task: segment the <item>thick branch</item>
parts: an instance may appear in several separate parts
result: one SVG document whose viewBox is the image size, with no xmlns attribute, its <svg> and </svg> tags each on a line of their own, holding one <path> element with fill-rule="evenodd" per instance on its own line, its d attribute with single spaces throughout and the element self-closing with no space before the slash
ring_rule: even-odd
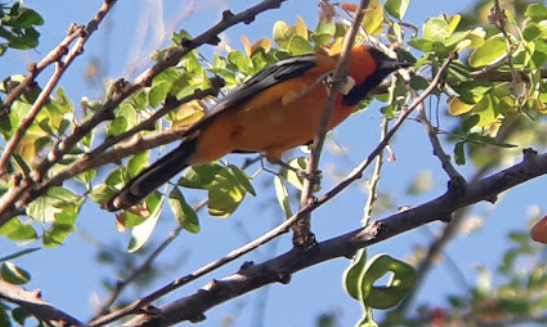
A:
<svg viewBox="0 0 547 327">
<path fill-rule="evenodd" d="M 25 311 L 33 315 L 38 319 L 48 322 L 56 322 L 64 326 L 83 326 L 86 325 L 68 314 L 56 308 L 48 302 L 41 299 L 39 292 L 29 292 L 17 286 L 8 283 L 0 279 L 0 299 L 19 305 Z"/>
<path fill-rule="evenodd" d="M 407 211 L 401 212 L 381 220 L 373 224 L 318 244 L 314 247 L 306 251 L 296 248 L 282 255 L 257 265 L 246 264 L 235 274 L 218 281 L 213 281 L 195 293 L 165 306 L 160 310 L 140 315 L 123 325 L 127 327 L 145 326 L 153 321 L 156 326 L 169 326 L 184 321 L 198 321 L 205 318 L 203 313 L 217 305 L 256 289 L 275 282 L 288 283 L 292 274 L 319 263 L 341 257 L 351 257 L 359 248 L 367 247 L 408 231 L 449 216 L 457 210 L 484 201 L 491 201 L 501 193 L 518 185 L 543 175 L 547 174 L 547 154 L 538 155 L 532 150 L 525 150 L 524 161 L 512 167 L 491 176 L 469 184 L 460 193 L 450 189 L 442 196 Z"/>
</svg>

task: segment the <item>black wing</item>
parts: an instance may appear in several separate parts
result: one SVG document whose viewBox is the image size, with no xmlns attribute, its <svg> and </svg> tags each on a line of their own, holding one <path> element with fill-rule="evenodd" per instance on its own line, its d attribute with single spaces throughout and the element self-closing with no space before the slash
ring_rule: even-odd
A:
<svg viewBox="0 0 547 327">
<path fill-rule="evenodd" d="M 184 135 L 189 135 L 200 129 L 210 122 L 216 116 L 221 112 L 230 108 L 237 109 L 236 104 L 246 100 L 264 90 L 286 80 L 303 75 L 306 72 L 316 66 L 315 53 L 292 57 L 287 59 L 281 60 L 275 64 L 266 67 L 261 71 L 240 85 L 234 88 L 219 102 L 199 121 L 188 130 Z"/>
</svg>

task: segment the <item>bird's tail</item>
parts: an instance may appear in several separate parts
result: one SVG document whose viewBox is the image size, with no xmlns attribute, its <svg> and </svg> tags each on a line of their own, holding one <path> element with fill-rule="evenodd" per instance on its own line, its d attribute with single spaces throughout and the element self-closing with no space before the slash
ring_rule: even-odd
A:
<svg viewBox="0 0 547 327">
<path fill-rule="evenodd" d="M 184 141 L 175 149 L 144 170 L 137 176 L 127 183 L 121 191 L 107 201 L 103 206 L 109 211 L 115 211 L 123 209 L 128 209 L 145 198 L 149 194 L 168 181 L 178 173 L 189 166 L 189 159 L 194 152 L 196 147 L 196 139 Z"/>
</svg>

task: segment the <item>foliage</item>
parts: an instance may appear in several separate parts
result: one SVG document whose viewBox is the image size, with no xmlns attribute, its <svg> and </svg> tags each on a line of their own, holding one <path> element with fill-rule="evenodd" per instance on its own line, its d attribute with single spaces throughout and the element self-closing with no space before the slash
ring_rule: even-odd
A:
<svg viewBox="0 0 547 327">
<path fill-rule="evenodd" d="M 532 133 L 530 145 L 543 143 L 545 135 L 539 122 L 547 112 L 547 89 L 543 82 L 547 74 L 547 7 L 540 3 L 527 4 L 514 10 L 494 11 L 488 15 L 489 25 L 471 24 L 470 15 L 441 16 L 429 18 L 420 29 L 404 21 L 410 0 L 372 0 L 355 42 L 359 44 L 368 43 L 414 63 L 412 75 L 393 78 L 382 92 L 374 95 L 371 100 L 382 104 L 386 121 L 392 122 L 401 115 L 414 92 L 425 90 L 444 64 L 457 51 L 461 56 L 451 62 L 433 96 L 447 101 L 447 118 L 455 127 L 452 131 L 436 131 L 447 135 L 447 141 L 453 149 L 453 163 L 462 166 L 472 162 L 477 169 L 497 167 L 507 157 L 512 157 L 520 136 Z M 85 202 L 98 207 L 166 150 L 139 149 L 110 161 L 91 161 L 102 155 L 114 154 L 129 143 L 121 139 L 110 152 L 106 152 L 108 141 L 129 135 L 135 140 L 157 136 L 166 131 L 187 127 L 201 118 L 219 99 L 210 95 L 181 104 L 151 125 L 146 122 L 149 117 L 169 104 L 213 87 L 212 79 L 219 75 L 227 83 L 223 91 L 227 92 L 268 65 L 289 57 L 319 51 L 339 53 L 356 7 L 345 3 L 336 5 L 324 4 L 320 22 L 313 26 L 297 16 L 295 24 L 279 20 L 273 25 L 272 38 L 262 38 L 252 42 L 245 36 L 241 37 L 243 52 L 227 44 L 225 55 L 217 53 L 208 58 L 200 49 L 193 50 L 174 66 L 164 69 L 147 86 L 132 93 L 119 104 L 108 123 L 85 134 L 60 158 L 53 157 L 54 164 L 45 175 L 35 179 L 34 192 L 21 199 L 23 212 L 0 226 L 0 236 L 19 242 L 41 241 L 45 249 L 59 246 L 72 234 Z M 212 218 L 229 218 L 248 196 L 259 197 L 268 191 L 253 186 L 253 177 L 229 159 L 223 160 L 189 168 L 175 181 L 150 195 L 143 203 L 116 215 L 118 230 L 129 230 L 131 236 L 127 248 L 128 252 L 146 253 L 146 245 L 159 220 L 172 215 L 182 231 L 200 233 L 202 219 L 183 194 L 188 188 L 207 192 L 207 210 Z M 503 322 L 511 319 L 539 316 L 546 302 L 547 270 L 543 262 L 523 273 L 516 268 L 515 262 L 540 252 L 525 234 L 513 234 L 509 238 L 517 245 L 504 255 L 504 263 L 498 272 L 506 281 L 498 287 L 492 286 L 490 272 L 479 268 L 480 281 L 466 293 L 449 297 L 451 308 L 422 308 L 422 315 L 411 322 L 418 326 L 426 322 L 438 326 L 455 321 Z M 77 134 L 83 125 L 101 112 L 101 108 L 121 92 L 118 84 L 109 85 L 104 99 L 92 101 L 86 98 L 81 100 L 81 114 L 62 86 L 43 105 L 13 151 L 0 182 L 0 194 L 4 196 L 19 185 L 18 179 L 32 175 L 41 164 L 35 159 L 54 151 L 62 141 Z M 373 326 L 372 309 L 383 310 L 394 308 L 412 289 L 418 277 L 414 268 L 408 263 L 384 254 L 368 259 L 366 251 L 361 251 L 345 273 L 343 283 L 348 294 L 363 306 L 364 317 L 357 326 Z M 8 48 L 29 49 L 37 47 L 39 34 L 34 27 L 44 24 L 38 12 L 15 3 L 12 7 L 0 6 L 0 35 L 6 42 L 0 45 L 0 57 Z M 43 89 L 37 86 L 28 89 L 14 101 L 0 127 L 4 150 L 29 115 Z M 291 170 L 285 169 L 271 181 L 281 209 L 287 219 L 297 212 L 291 193 L 300 194 L 305 179 Z M 9 261 L 36 250 L 28 249 L 1 258 L 0 277 L 11 284 L 24 285 L 31 279 L 31 273 Z M 158 64 L 193 38 L 186 30 L 180 30 L 172 36 L 170 45 L 154 54 L 153 58 Z M 23 323 L 27 316 L 18 309 L 2 305 L 0 309 L 0 324 Z M 6 77 L 0 91 L 8 95 L 26 77 L 18 75 Z M 422 174 L 408 192 L 415 195 L 428 189 Z M 293 168 L 305 169 L 308 158 L 300 157 L 288 162 Z M 394 312 L 386 319 L 386 324 L 406 321 Z M 378 286 L 378 280 L 392 274 L 386 285 Z M 516 132 L 511 135 L 503 134 L 517 123 Z M 493 7 L 493 1 L 481 1 L 480 6 Z M 371 199 L 369 211 L 379 207 Z M 61 179 L 50 186 L 41 182 Z M 328 325 L 327 315 L 321 325 Z M 116 163 L 114 169 L 105 163 Z"/>
<path fill-rule="evenodd" d="M 0 57 L 4 54 L 8 48 L 18 49 L 23 50 L 35 48 L 38 44 L 40 33 L 36 30 L 36 26 L 44 25 L 44 19 L 34 10 L 30 8 L 22 6 L 19 2 L 14 2 L 11 7 L 5 4 L 0 4 L 0 39 L 6 40 L 0 44 Z"/>
</svg>

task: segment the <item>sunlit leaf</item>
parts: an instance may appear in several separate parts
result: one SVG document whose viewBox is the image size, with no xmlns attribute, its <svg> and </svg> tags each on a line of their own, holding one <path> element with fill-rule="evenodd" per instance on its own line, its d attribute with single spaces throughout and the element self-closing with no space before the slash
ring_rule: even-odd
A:
<svg viewBox="0 0 547 327">
<path fill-rule="evenodd" d="M 402 19 L 406 13 L 407 10 L 410 2 L 410 0 L 387 0 L 385 4 L 385 8 L 388 13 L 394 17 L 398 19 Z"/>
<path fill-rule="evenodd" d="M 200 226 L 198 218 L 195 212 L 188 204 L 184 198 L 178 187 L 175 187 L 169 195 L 168 202 L 171 209 L 176 219 L 181 226 L 186 230 L 192 233 L 198 233 L 200 230 Z"/>
<path fill-rule="evenodd" d="M 25 270 L 21 268 L 10 262 L 3 262 L 0 266 L 0 277 L 5 281 L 11 284 L 17 285 L 21 285 L 25 284 L 29 282 L 31 278 L 30 274 Z"/>
<path fill-rule="evenodd" d="M 160 199 L 153 194 L 146 199 L 151 207 L 153 206 L 151 215 L 142 223 L 132 228 L 130 241 L 128 245 L 127 251 L 131 253 L 135 252 L 141 248 L 144 245 L 151 235 L 159 219 L 162 205 L 164 197 Z"/>
<path fill-rule="evenodd" d="M 507 45 L 505 37 L 502 35 L 497 35 L 489 39 L 482 45 L 473 51 L 469 57 L 468 61 L 471 67 L 480 67 L 492 64 L 498 61 L 507 55 Z"/>
</svg>

